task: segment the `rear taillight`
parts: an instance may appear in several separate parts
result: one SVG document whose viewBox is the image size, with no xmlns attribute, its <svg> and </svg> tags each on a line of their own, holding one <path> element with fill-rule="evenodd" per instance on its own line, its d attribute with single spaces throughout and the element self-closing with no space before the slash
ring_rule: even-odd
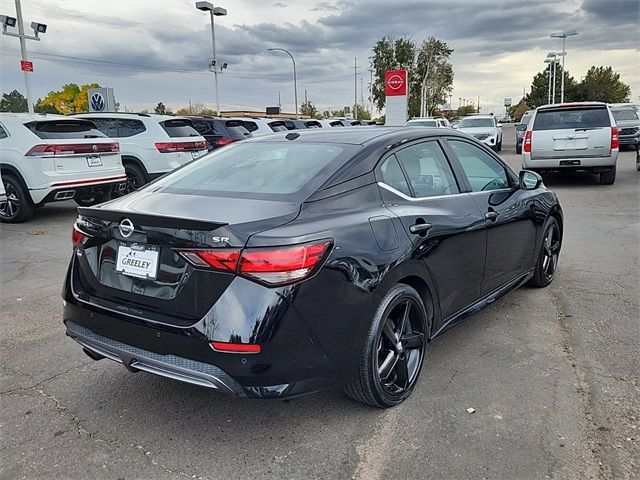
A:
<svg viewBox="0 0 640 480">
<path fill-rule="evenodd" d="M 196 266 L 207 267 L 226 272 L 234 272 L 239 275 L 270 286 L 278 286 L 291 284 L 305 279 L 316 273 L 330 249 L 332 242 L 326 240 L 324 241 L 284 247 L 266 248 L 233 249 L 199 250 L 179 250 L 181 255 Z"/>
<path fill-rule="evenodd" d="M 25 155 L 28 156 L 45 156 L 82 155 L 106 153 L 119 153 L 119 144 L 116 142 L 111 142 L 109 143 L 98 143 L 68 144 L 43 144 L 32 147 Z"/>
<path fill-rule="evenodd" d="M 525 134 L 523 142 L 523 151 L 526 153 L 531 153 L 532 149 L 532 131 L 528 130 Z"/>
<path fill-rule="evenodd" d="M 74 224 L 72 232 L 72 243 L 74 247 L 82 247 L 87 241 L 91 236 L 85 233 L 78 229 L 78 227 Z"/>
<path fill-rule="evenodd" d="M 619 149 L 619 131 L 618 127 L 612 127 L 611 130 L 611 149 Z"/>
<path fill-rule="evenodd" d="M 231 138 L 227 138 L 223 137 L 216 140 L 215 143 L 218 146 L 222 146 L 227 145 L 236 141 L 236 140 Z"/>
<path fill-rule="evenodd" d="M 207 149 L 207 145 L 205 141 L 193 141 L 189 142 L 159 142 L 155 143 L 155 146 L 160 153 L 171 153 L 183 151 L 196 151 L 203 150 Z"/>
</svg>

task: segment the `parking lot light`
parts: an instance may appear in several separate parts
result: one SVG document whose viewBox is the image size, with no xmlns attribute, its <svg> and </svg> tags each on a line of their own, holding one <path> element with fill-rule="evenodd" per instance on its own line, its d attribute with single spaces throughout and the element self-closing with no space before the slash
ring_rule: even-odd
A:
<svg viewBox="0 0 640 480">
<path fill-rule="evenodd" d="M 561 103 L 564 103 L 564 81 L 565 75 L 564 73 L 565 69 L 565 65 L 566 47 L 565 49 L 566 42 L 566 38 L 570 36 L 574 36 L 578 34 L 574 29 L 573 31 L 552 33 L 549 38 L 562 38 L 563 43 L 562 46 L 562 50 L 561 54 L 562 58 L 562 69 L 561 92 Z"/>
<path fill-rule="evenodd" d="M 295 60 L 292 54 L 287 50 L 283 48 L 268 48 L 267 51 L 280 51 L 284 52 L 289 55 L 293 63 L 293 72 L 294 86 L 295 108 L 295 116 L 297 120 L 299 118 L 298 111 L 297 83 L 296 70 Z"/>
<path fill-rule="evenodd" d="M 226 68 L 226 62 L 222 68 L 217 66 L 215 35 L 215 27 L 214 16 L 223 16 L 227 15 L 227 10 L 221 7 L 214 7 L 212 3 L 207 1 L 196 1 L 196 8 L 202 11 L 208 11 L 210 14 L 212 41 L 212 46 L 213 58 L 210 67 L 214 74 L 216 109 L 217 115 L 220 116 L 220 109 L 218 89 L 218 73 L 222 73 L 222 69 Z"/>
<path fill-rule="evenodd" d="M 552 86 L 553 84 L 550 104 L 555 104 L 556 94 L 556 66 L 557 62 L 558 54 L 554 52 L 549 52 L 547 55 L 547 59 L 551 61 L 553 65 Z"/>
</svg>

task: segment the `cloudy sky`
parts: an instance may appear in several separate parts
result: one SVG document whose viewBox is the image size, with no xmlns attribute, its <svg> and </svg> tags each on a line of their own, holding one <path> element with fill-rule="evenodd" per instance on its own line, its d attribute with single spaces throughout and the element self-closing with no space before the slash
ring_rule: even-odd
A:
<svg viewBox="0 0 640 480">
<path fill-rule="evenodd" d="M 266 52 L 267 47 L 285 47 L 296 56 L 300 102 L 306 89 L 311 100 L 321 108 L 335 108 L 354 103 L 354 58 L 358 59 L 366 99 L 369 76 L 367 69 L 372 44 L 383 35 L 409 36 L 418 42 L 432 35 L 447 42 L 455 50 L 452 59 L 455 76 L 453 102 L 455 108 L 459 98 L 479 99 L 483 107 L 498 112 L 504 97 L 519 99 L 535 73 L 543 69 L 546 52 L 561 50 L 561 40 L 548 38 L 551 32 L 577 29 L 580 35 L 567 39 L 567 69 L 579 81 L 590 65 L 611 65 L 632 88 L 634 102 L 640 97 L 640 0 L 537 0 L 501 2 L 497 0 L 352 0 L 330 1 L 287 0 L 223 0 L 229 16 L 216 18 L 216 36 L 219 60 L 229 65 L 219 83 L 222 109 L 253 108 L 276 105 L 279 91 L 284 109 L 293 110 L 291 61 L 285 54 Z M 212 54 L 208 15 L 195 9 L 195 0 L 21 0 L 26 25 L 35 20 L 49 25 L 41 42 L 28 41 L 29 54 L 36 65 L 31 84 L 36 99 L 68 82 L 83 83 L 95 82 L 114 88 L 118 102 L 130 110 L 151 109 L 159 100 L 174 108 L 187 105 L 189 101 L 214 106 L 213 75 L 206 70 Z M 19 45 L 16 38 L 0 36 L 1 69 L 0 85 L 3 92 L 25 88 L 19 67 Z M 0 1 L 0 14 L 15 15 L 13 0 Z"/>
</svg>

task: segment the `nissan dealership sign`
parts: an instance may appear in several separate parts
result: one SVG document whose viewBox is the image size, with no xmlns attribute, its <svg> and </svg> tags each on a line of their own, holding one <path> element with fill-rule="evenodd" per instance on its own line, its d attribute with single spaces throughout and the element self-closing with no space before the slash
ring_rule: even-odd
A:
<svg viewBox="0 0 640 480">
<path fill-rule="evenodd" d="M 390 70 L 385 72 L 385 92 L 386 100 L 385 104 L 386 110 L 386 125 L 393 126 L 405 126 L 407 118 L 407 93 L 408 91 L 407 70 Z"/>
</svg>

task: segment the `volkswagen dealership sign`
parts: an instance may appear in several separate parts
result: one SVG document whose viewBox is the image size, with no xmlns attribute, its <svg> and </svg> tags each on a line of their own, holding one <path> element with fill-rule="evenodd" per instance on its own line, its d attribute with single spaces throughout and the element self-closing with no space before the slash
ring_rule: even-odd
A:
<svg viewBox="0 0 640 480">
<path fill-rule="evenodd" d="M 113 89 L 109 87 L 103 88 L 94 88 L 88 90 L 88 95 L 89 111 L 94 112 L 111 112 L 115 111 L 115 99 Z"/>
</svg>

